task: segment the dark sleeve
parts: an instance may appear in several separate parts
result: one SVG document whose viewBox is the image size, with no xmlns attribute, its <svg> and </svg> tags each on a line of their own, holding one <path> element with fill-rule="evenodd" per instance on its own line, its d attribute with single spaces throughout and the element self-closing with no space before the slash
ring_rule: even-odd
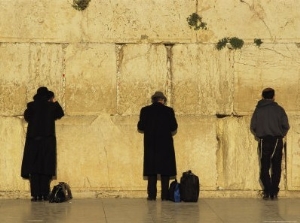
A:
<svg viewBox="0 0 300 223">
<path fill-rule="evenodd" d="M 253 134 L 257 133 L 256 132 L 257 121 L 256 110 L 255 110 L 252 116 L 250 124 L 250 129 Z"/>
<path fill-rule="evenodd" d="M 173 109 L 171 107 L 170 109 L 171 118 L 170 127 L 170 131 L 173 132 L 177 130 L 178 126 L 177 121 L 175 117 L 175 113 Z"/>
<path fill-rule="evenodd" d="M 64 112 L 62 108 L 58 102 L 56 102 L 58 101 L 54 102 L 55 110 L 54 116 L 55 120 L 58 119 L 62 118 L 64 116 Z"/>
<path fill-rule="evenodd" d="M 27 106 L 26 110 L 24 112 L 24 118 L 28 123 L 30 121 L 33 116 L 33 110 L 31 108 L 31 103 L 28 103 Z"/>
<path fill-rule="evenodd" d="M 144 108 L 142 108 L 140 112 L 139 120 L 137 126 L 138 130 L 140 131 L 144 131 L 145 129 L 145 122 L 146 124 L 145 117 L 146 119 Z"/>
<path fill-rule="evenodd" d="M 290 127 L 289 124 L 287 115 L 285 111 L 284 110 L 285 109 L 281 109 L 283 110 L 282 115 L 282 119 L 281 117 L 282 120 L 281 120 L 283 132 L 283 136 L 287 136 L 286 135 Z"/>
</svg>

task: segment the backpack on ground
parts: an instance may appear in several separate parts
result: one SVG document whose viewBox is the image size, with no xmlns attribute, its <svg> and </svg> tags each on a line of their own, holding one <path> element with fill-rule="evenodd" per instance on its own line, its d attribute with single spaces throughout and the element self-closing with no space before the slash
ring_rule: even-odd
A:
<svg viewBox="0 0 300 223">
<path fill-rule="evenodd" d="M 191 170 L 188 171 L 183 173 L 181 178 L 180 181 L 180 192 L 181 200 L 185 202 L 197 202 L 198 200 L 200 188 L 199 177 L 194 174 L 193 174 Z"/>
<path fill-rule="evenodd" d="M 67 183 L 63 182 L 59 182 L 59 184 L 55 185 L 52 190 L 49 196 L 49 203 L 59 203 L 67 201 L 71 199 L 72 199 L 72 195 L 70 187 Z"/>
<path fill-rule="evenodd" d="M 176 178 L 175 180 L 171 182 L 168 192 L 168 200 L 175 202 L 179 202 L 181 201 L 180 194 L 180 185 L 177 181 Z"/>
</svg>

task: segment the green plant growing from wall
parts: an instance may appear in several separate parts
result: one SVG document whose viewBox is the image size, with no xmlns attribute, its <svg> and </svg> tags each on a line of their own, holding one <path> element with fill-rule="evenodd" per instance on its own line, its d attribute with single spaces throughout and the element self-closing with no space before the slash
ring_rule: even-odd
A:
<svg viewBox="0 0 300 223">
<path fill-rule="evenodd" d="M 261 47 L 259 46 L 263 43 L 261 39 L 254 39 L 254 43 L 255 43 L 257 47 Z"/>
<path fill-rule="evenodd" d="M 244 42 L 243 40 L 236 37 L 232 37 L 234 38 L 230 38 L 229 42 L 233 49 L 241 49 L 243 47 L 244 43 Z"/>
<path fill-rule="evenodd" d="M 219 50 L 220 50 L 226 46 L 228 42 L 229 38 L 227 37 L 225 38 L 224 38 L 218 41 L 216 45 L 216 49 Z"/>
<path fill-rule="evenodd" d="M 218 41 L 216 45 L 216 49 L 219 50 L 223 49 L 226 46 L 228 46 L 228 48 L 233 49 L 241 49 L 243 47 L 244 43 L 244 41 L 243 40 L 236 37 L 232 37 L 232 38 L 227 37 L 225 38 L 224 38 Z"/>
<path fill-rule="evenodd" d="M 88 7 L 89 3 L 91 0 L 73 0 L 73 2 L 72 7 L 79 11 L 83 11 L 84 10 Z"/>
<path fill-rule="evenodd" d="M 206 28 L 207 23 L 203 22 L 202 21 L 202 17 L 197 14 L 198 13 L 194 13 L 190 15 L 187 19 L 188 25 L 189 23 L 190 28 L 194 28 L 194 30 L 197 30 L 202 29 L 207 30 L 207 26 Z"/>
</svg>

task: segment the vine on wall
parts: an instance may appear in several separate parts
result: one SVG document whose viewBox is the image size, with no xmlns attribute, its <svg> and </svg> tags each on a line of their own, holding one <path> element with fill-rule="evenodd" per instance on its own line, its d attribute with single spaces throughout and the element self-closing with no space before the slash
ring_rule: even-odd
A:
<svg viewBox="0 0 300 223">
<path fill-rule="evenodd" d="M 206 25 L 208 24 L 202 21 L 202 17 L 197 14 L 198 13 L 195 13 L 191 14 L 188 18 L 187 16 L 187 21 L 190 27 L 190 28 L 194 28 L 194 30 L 197 30 L 202 29 L 207 30 L 207 29 Z"/>
<path fill-rule="evenodd" d="M 255 42 L 256 46 L 261 47 L 259 46 L 263 43 L 261 39 L 254 39 L 254 44 Z"/>
<path fill-rule="evenodd" d="M 84 10 L 88 7 L 89 3 L 91 0 L 73 0 L 73 2 L 72 7 L 79 11 L 83 11 Z"/>
<path fill-rule="evenodd" d="M 226 45 L 229 49 L 241 49 L 243 47 L 244 43 L 244 41 L 243 40 L 236 37 L 228 38 L 230 37 L 226 37 L 218 41 L 218 43 L 216 45 L 216 49 L 219 50 L 223 49 Z"/>
</svg>

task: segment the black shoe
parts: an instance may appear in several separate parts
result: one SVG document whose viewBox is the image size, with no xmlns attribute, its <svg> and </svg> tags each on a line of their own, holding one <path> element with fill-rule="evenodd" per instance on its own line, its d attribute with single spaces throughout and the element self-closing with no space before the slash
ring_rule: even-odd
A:
<svg viewBox="0 0 300 223">
<path fill-rule="evenodd" d="M 49 196 L 43 196 L 43 200 L 46 201 L 50 200 L 49 199 Z"/>
<path fill-rule="evenodd" d="M 157 199 L 152 197 L 147 197 L 147 200 L 150 201 L 155 201 Z"/>
<path fill-rule="evenodd" d="M 38 196 L 37 200 L 41 202 L 42 200 L 43 202 L 43 197 L 42 196 Z"/>
<path fill-rule="evenodd" d="M 263 197 L 264 200 L 268 200 L 270 196 L 268 195 L 270 194 L 264 194 Z"/>
<path fill-rule="evenodd" d="M 277 194 L 271 194 L 270 196 L 271 200 L 277 200 L 278 199 Z"/>
<path fill-rule="evenodd" d="M 162 196 L 161 199 L 163 201 L 167 201 L 168 199 L 168 197 L 166 196 Z"/>
<path fill-rule="evenodd" d="M 38 198 L 37 200 L 37 196 L 33 196 L 31 199 L 31 202 L 37 202 Z"/>
</svg>

